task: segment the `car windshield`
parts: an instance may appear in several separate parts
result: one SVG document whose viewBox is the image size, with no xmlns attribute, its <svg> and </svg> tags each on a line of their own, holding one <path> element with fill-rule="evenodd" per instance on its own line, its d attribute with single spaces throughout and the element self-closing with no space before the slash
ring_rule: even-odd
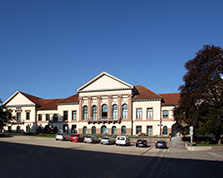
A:
<svg viewBox="0 0 223 178">
<path fill-rule="evenodd" d="M 119 137 L 116 139 L 121 140 L 125 140 L 125 137 Z"/>
<path fill-rule="evenodd" d="M 106 137 L 102 137 L 102 139 L 108 140 L 110 138 Z"/>
<path fill-rule="evenodd" d="M 165 141 L 158 141 L 157 143 L 161 144 L 165 144 Z"/>
<path fill-rule="evenodd" d="M 74 135 L 76 134 L 70 136 L 76 137 L 79 137 L 79 135 Z"/>
<path fill-rule="evenodd" d="M 92 136 L 86 136 L 86 138 L 92 138 Z"/>
</svg>

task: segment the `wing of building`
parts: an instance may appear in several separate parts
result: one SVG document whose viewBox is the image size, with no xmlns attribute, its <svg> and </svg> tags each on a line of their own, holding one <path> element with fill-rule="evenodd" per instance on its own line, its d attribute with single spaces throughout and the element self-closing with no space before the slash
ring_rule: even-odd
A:
<svg viewBox="0 0 223 178">
<path fill-rule="evenodd" d="M 54 129 L 54 131 L 61 131 L 69 133 L 77 132 L 83 134 L 111 134 L 118 135 L 122 134 L 131 135 L 136 135 L 141 133 L 145 133 L 149 135 L 171 135 L 172 129 L 175 122 L 173 115 L 173 110 L 179 103 L 180 93 L 158 94 L 141 85 L 132 85 L 117 78 L 105 72 L 103 72 L 98 75 L 77 89 L 77 93 L 67 98 L 57 99 L 43 99 L 17 90 L 4 104 L 12 113 L 15 118 L 13 122 L 4 128 L 8 132 L 14 131 L 18 132 L 22 131 L 29 132 L 36 132 L 37 130 L 46 128 L 46 126 Z"/>
</svg>

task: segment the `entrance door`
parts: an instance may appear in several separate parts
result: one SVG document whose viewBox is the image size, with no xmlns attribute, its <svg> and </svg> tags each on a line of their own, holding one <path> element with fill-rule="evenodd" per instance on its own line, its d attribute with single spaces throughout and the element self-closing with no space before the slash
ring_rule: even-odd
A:
<svg viewBox="0 0 223 178">
<path fill-rule="evenodd" d="M 72 125 L 71 132 L 73 133 L 77 133 L 76 126 L 77 125 Z"/>
<path fill-rule="evenodd" d="M 64 124 L 63 127 L 63 133 L 68 133 L 68 124 Z"/>
</svg>

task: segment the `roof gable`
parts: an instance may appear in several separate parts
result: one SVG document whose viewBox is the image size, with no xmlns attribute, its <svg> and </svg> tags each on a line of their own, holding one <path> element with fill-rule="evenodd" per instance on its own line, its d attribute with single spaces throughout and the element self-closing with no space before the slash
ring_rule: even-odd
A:
<svg viewBox="0 0 223 178">
<path fill-rule="evenodd" d="M 99 91 L 110 90 L 128 89 L 132 89 L 133 87 L 133 86 L 111 75 L 105 72 L 102 72 L 94 78 L 83 85 L 79 88 L 78 87 L 77 92 Z"/>
<path fill-rule="evenodd" d="M 38 104 L 33 100 L 35 100 L 33 96 L 33 98 L 29 97 L 26 97 L 28 96 L 24 93 L 19 91 L 16 91 L 9 99 L 4 102 L 4 105 L 9 106 L 24 105 L 33 105 Z M 36 100 L 38 100 L 37 97 Z"/>
<path fill-rule="evenodd" d="M 57 108 L 57 103 L 64 99 L 44 99 L 25 93 L 20 91 L 16 91 L 8 100 L 4 102 L 4 105 L 8 106 L 25 105 L 31 105 L 36 106 L 36 109 L 39 110 L 56 110 Z"/>
</svg>

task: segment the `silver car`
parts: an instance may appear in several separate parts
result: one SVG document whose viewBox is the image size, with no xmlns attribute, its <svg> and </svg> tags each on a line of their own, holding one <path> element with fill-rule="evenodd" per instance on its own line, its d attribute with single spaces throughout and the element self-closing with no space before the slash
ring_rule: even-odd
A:
<svg viewBox="0 0 223 178">
<path fill-rule="evenodd" d="M 100 141 L 97 137 L 93 136 L 85 136 L 84 139 L 84 143 L 99 143 Z"/>
<path fill-rule="evenodd" d="M 103 144 L 115 144 L 115 139 L 114 139 L 110 137 L 105 137 L 107 136 L 103 137 L 102 138 L 100 143 Z"/>
<path fill-rule="evenodd" d="M 65 141 L 70 139 L 70 136 L 66 134 L 61 133 L 57 133 L 56 138 L 55 137 L 56 141 L 60 140 Z"/>
</svg>

